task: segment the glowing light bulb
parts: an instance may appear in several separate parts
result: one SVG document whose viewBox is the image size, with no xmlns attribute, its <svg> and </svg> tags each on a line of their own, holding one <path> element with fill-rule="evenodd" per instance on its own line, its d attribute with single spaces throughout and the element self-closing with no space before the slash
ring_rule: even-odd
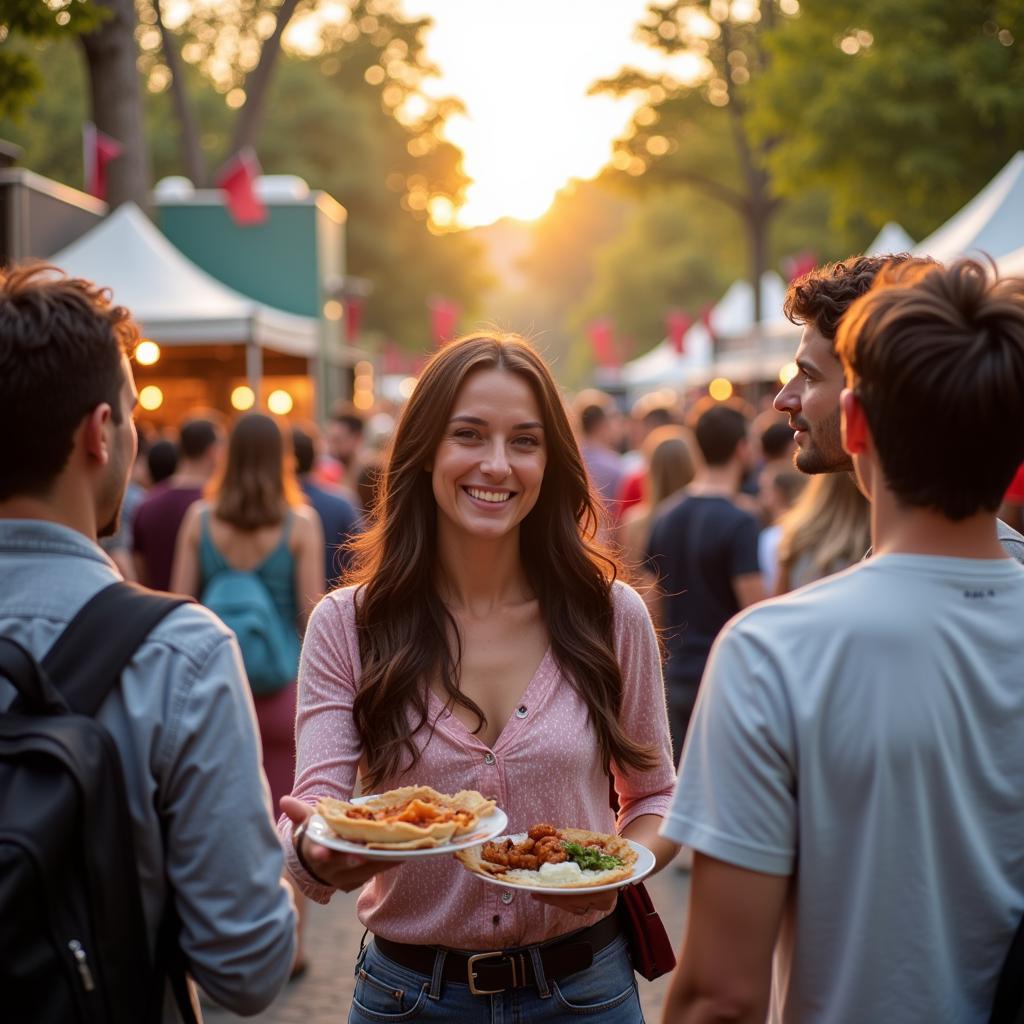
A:
<svg viewBox="0 0 1024 1024">
<path fill-rule="evenodd" d="M 153 411 L 159 408 L 163 403 L 164 399 L 164 395 L 161 389 L 155 385 L 147 385 L 140 390 L 138 398 L 139 404 L 145 411 Z"/>
<path fill-rule="evenodd" d="M 293 400 L 291 395 L 286 390 L 278 389 L 270 393 L 267 400 L 267 407 L 273 414 L 284 416 L 291 412 L 293 408 Z"/>
<path fill-rule="evenodd" d="M 239 411 L 245 411 L 251 409 L 255 403 L 255 395 L 252 389 L 246 385 L 240 385 L 232 390 L 230 400 L 232 407 Z"/>
</svg>

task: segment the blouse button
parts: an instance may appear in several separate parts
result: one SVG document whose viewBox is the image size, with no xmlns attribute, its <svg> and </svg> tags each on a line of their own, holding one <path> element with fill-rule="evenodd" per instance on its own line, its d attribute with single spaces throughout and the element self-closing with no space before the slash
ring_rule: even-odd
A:
<svg viewBox="0 0 1024 1024">
<path fill-rule="evenodd" d="M 493 765 L 496 760 L 492 752 L 488 751 L 484 756 L 484 760 L 485 764 L 489 765 Z"/>
<path fill-rule="evenodd" d="M 516 716 L 521 719 L 527 717 L 528 711 L 527 707 L 524 705 L 520 705 L 515 712 Z"/>
<path fill-rule="evenodd" d="M 507 905 L 513 901 L 514 897 L 514 893 L 508 890 L 503 890 L 500 897 L 502 902 Z"/>
</svg>

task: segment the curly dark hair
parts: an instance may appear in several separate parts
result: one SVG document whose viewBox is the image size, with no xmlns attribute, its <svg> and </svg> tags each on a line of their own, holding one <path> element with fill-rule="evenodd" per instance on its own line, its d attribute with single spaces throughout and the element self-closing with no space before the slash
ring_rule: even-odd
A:
<svg viewBox="0 0 1024 1024">
<path fill-rule="evenodd" d="M 870 289 L 880 271 L 884 268 L 895 267 L 917 259 L 906 253 L 877 256 L 858 256 L 828 264 L 814 269 L 790 283 L 782 308 L 788 320 L 798 325 L 812 324 L 828 341 L 834 342 L 840 321 L 852 303 Z"/>
</svg>

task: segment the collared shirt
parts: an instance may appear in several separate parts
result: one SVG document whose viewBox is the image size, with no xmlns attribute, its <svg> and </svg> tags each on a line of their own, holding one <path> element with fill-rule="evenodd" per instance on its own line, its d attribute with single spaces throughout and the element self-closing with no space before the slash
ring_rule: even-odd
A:
<svg viewBox="0 0 1024 1024">
<path fill-rule="evenodd" d="M 283 861 L 271 820 L 269 794 L 261 765 L 254 712 L 237 645 L 229 631 L 201 606 L 189 605 L 172 611 L 144 642 L 96 716 L 114 740 L 124 766 L 151 952 L 170 880 L 181 924 L 180 941 L 192 976 L 212 998 L 235 1012 L 254 1014 L 271 1002 L 288 977 L 294 952 L 294 912 L 290 895 L 281 881 Z M 44 521 L 0 519 L 0 635 L 16 640 L 41 659 L 85 601 L 120 576 L 100 547 L 70 528 Z M 16 694 L 10 684 L 0 679 L 0 709 L 7 709 Z M 168 991 L 163 1020 L 180 1020 Z"/>
<path fill-rule="evenodd" d="M 509 817 L 508 833 L 519 833 L 540 822 L 607 833 L 620 831 L 640 815 L 665 815 L 675 778 L 657 641 L 645 605 L 637 593 L 621 581 L 613 586 L 614 644 L 624 681 L 620 725 L 635 742 L 652 748 L 657 764 L 649 771 L 614 772 L 620 808 L 617 820 L 609 805 L 609 778 L 598 754 L 597 739 L 584 702 L 565 677 L 549 648 L 523 694 L 520 704 L 491 748 L 446 709 L 433 691 L 428 691 L 430 727 L 414 737 L 422 758 L 409 775 L 385 781 L 379 790 L 416 783 L 450 793 L 471 788 L 494 798 Z M 440 945 L 471 950 L 499 949 L 540 942 L 596 922 L 604 915 L 599 911 L 580 917 L 532 899 L 530 895 L 483 883 L 451 857 L 420 857 L 374 877 L 361 891 L 357 907 L 360 921 L 375 934 L 397 942 Z M 309 622 L 300 666 L 295 797 L 314 805 L 321 796 L 350 799 L 364 750 L 351 713 L 361 674 L 355 619 L 355 588 L 336 589 L 319 603 Z M 318 884 L 299 865 L 290 841 L 292 824 L 284 817 L 278 824 L 287 853 L 288 865 L 304 893 L 325 903 L 335 890 Z"/>
</svg>

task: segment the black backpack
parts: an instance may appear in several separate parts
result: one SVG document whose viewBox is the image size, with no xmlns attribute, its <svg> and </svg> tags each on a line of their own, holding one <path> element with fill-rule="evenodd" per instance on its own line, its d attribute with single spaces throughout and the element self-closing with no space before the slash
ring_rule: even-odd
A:
<svg viewBox="0 0 1024 1024">
<path fill-rule="evenodd" d="M 1001 969 L 989 1024 L 1024 1024 L 1024 920 L 1022 920 L 1014 936 Z"/>
<path fill-rule="evenodd" d="M 0 672 L 20 693 L 7 712 L 0 713 L 0 1015 L 12 1024 L 92 1024 L 146 1024 L 161 1021 L 165 980 L 170 980 L 184 1020 L 194 1021 L 170 898 L 160 927 L 155 964 L 150 956 L 122 763 L 111 736 L 93 717 L 144 639 L 162 618 L 189 599 L 154 593 L 124 582 L 105 587 L 82 608 L 40 664 L 19 643 L 0 637 Z"/>
</svg>

